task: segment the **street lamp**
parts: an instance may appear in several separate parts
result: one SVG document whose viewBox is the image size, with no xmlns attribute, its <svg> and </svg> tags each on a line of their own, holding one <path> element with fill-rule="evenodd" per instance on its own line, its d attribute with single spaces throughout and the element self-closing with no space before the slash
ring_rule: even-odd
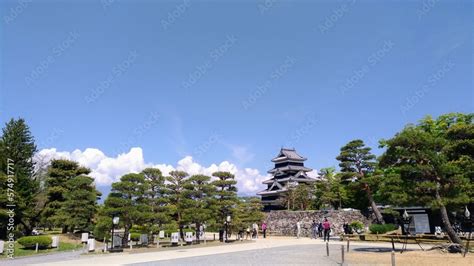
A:
<svg viewBox="0 0 474 266">
<path fill-rule="evenodd" d="M 227 244 L 228 240 L 228 230 L 229 224 L 231 221 L 231 216 L 229 215 L 227 215 L 225 223 L 225 241 Z"/>
<path fill-rule="evenodd" d="M 115 226 L 119 224 L 120 219 L 119 217 L 114 215 L 114 217 L 112 219 L 112 228 L 111 247 L 110 252 L 119 251 L 121 251 L 121 249 L 119 250 L 120 249 L 115 249 L 114 242 L 114 232 Z"/>
<path fill-rule="evenodd" d="M 465 250 L 463 257 L 464 255 L 464 258 L 469 250 L 469 246 L 472 230 L 472 223 L 471 214 L 469 210 L 466 205 L 464 215 L 466 229 L 467 228 L 469 229 L 469 233 Z"/>
<path fill-rule="evenodd" d="M 404 250 L 406 250 L 408 241 L 409 228 L 412 218 L 413 217 L 409 215 L 406 209 L 405 209 L 403 214 L 402 217 L 403 229 L 403 233 L 405 236 L 405 242 L 403 246 L 402 247 L 401 253 L 403 253 Z"/>
</svg>

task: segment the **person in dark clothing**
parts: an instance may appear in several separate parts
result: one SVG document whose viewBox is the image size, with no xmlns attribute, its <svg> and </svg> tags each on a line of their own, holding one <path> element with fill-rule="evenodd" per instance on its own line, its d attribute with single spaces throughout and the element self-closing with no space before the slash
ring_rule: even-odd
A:
<svg viewBox="0 0 474 266">
<path fill-rule="evenodd" d="M 323 226 L 321 222 L 318 224 L 318 236 L 321 237 L 323 236 Z"/>
</svg>

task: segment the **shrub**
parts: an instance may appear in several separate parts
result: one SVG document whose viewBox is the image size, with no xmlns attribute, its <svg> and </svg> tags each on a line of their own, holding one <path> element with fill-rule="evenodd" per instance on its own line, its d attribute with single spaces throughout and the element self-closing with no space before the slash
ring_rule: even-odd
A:
<svg viewBox="0 0 474 266">
<path fill-rule="evenodd" d="M 141 233 L 131 233 L 130 236 L 130 240 L 133 241 L 139 241 L 140 239 Z"/>
<path fill-rule="evenodd" d="M 352 230 L 357 232 L 358 231 L 363 230 L 364 226 L 364 224 L 362 222 L 358 221 L 353 221 L 350 224 L 350 228 L 351 226 Z"/>
<path fill-rule="evenodd" d="M 22 237 L 18 239 L 18 243 L 22 245 L 24 248 L 29 249 L 33 249 L 36 247 L 36 243 L 38 243 L 38 247 L 42 249 L 48 248 L 52 243 L 52 238 L 49 236 L 25 236 L 27 237 Z"/>
<path fill-rule="evenodd" d="M 383 234 L 387 232 L 392 231 L 397 229 L 397 226 L 393 224 L 374 224 L 370 225 L 369 229 L 373 234 L 377 233 L 379 234 Z"/>
</svg>

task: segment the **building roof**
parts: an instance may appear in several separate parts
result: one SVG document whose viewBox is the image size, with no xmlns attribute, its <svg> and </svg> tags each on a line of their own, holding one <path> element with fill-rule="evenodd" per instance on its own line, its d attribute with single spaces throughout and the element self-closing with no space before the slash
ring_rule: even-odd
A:
<svg viewBox="0 0 474 266">
<path fill-rule="evenodd" d="M 290 165 L 286 166 L 277 168 L 274 168 L 268 171 L 268 173 L 273 174 L 277 173 L 279 171 L 285 172 L 286 171 L 300 171 L 309 172 L 313 170 L 313 169 L 302 166 L 299 166 Z"/>
<path fill-rule="evenodd" d="M 288 160 L 297 161 L 304 161 L 308 159 L 304 157 L 303 157 L 298 154 L 294 148 L 292 149 L 286 148 L 282 148 L 277 156 L 273 159 L 272 158 L 272 162 L 279 162 Z"/>
</svg>

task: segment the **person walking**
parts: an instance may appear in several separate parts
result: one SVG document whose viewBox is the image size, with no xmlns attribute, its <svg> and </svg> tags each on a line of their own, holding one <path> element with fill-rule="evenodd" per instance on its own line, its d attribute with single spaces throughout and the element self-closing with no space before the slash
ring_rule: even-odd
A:
<svg viewBox="0 0 474 266">
<path fill-rule="evenodd" d="M 301 230 L 301 224 L 299 220 L 296 224 L 297 233 L 296 231 L 297 235 L 298 240 L 300 238 Z"/>
<path fill-rule="evenodd" d="M 320 238 L 323 237 L 323 226 L 321 221 L 318 225 L 318 235 Z"/>
<path fill-rule="evenodd" d="M 324 241 L 325 241 L 329 242 L 329 238 L 331 226 L 327 218 L 325 218 L 323 223 L 322 225 L 324 232 Z"/>
<path fill-rule="evenodd" d="M 258 239 L 258 227 L 257 223 L 254 223 L 252 227 L 253 229 L 253 234 L 252 238 L 254 239 Z"/>
<path fill-rule="evenodd" d="M 263 236 L 265 239 L 266 237 L 266 235 L 267 225 L 265 221 L 263 222 L 261 228 L 262 226 Z"/>
<path fill-rule="evenodd" d="M 314 220 L 313 219 L 312 226 L 312 237 L 310 238 L 314 239 L 317 239 L 318 229 L 318 223 Z"/>
</svg>

